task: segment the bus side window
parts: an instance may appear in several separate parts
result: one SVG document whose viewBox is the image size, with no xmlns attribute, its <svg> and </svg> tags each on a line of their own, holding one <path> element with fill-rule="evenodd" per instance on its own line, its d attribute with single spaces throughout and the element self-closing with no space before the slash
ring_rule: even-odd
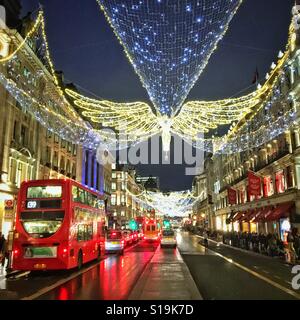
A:
<svg viewBox="0 0 300 320">
<path fill-rule="evenodd" d="M 85 225 L 81 224 L 78 225 L 77 234 L 77 241 L 84 241 L 85 239 Z"/>
<path fill-rule="evenodd" d="M 86 240 L 90 240 L 93 239 L 93 226 L 91 225 L 86 225 Z"/>
<path fill-rule="evenodd" d="M 72 196 L 73 202 L 78 202 L 78 187 L 74 186 L 72 186 Z"/>
<path fill-rule="evenodd" d="M 84 203 L 89 206 L 90 206 L 90 202 L 92 201 L 90 201 L 91 195 L 88 193 L 90 192 L 84 191 L 85 195 L 85 202 Z"/>
<path fill-rule="evenodd" d="M 83 203 L 81 204 L 85 204 L 85 191 L 83 189 L 79 188 L 78 189 L 78 202 Z"/>
<path fill-rule="evenodd" d="M 94 196 L 94 208 L 98 209 L 99 207 L 98 202 L 99 204 L 98 200 L 98 197 L 96 196 Z"/>
</svg>

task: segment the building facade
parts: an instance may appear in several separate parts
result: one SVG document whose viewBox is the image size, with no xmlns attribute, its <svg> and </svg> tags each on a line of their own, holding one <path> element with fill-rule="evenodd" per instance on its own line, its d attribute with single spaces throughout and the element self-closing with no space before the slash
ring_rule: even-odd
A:
<svg viewBox="0 0 300 320">
<path fill-rule="evenodd" d="M 119 227 L 126 227 L 131 219 L 135 219 L 143 214 L 144 208 L 142 204 L 137 199 L 134 195 L 138 195 L 142 190 L 140 185 L 136 183 L 136 173 L 134 168 L 130 166 L 126 165 L 114 164 L 112 172 L 111 189 L 111 197 L 110 201 L 112 213 L 110 219 L 112 226 Z"/>
<path fill-rule="evenodd" d="M 214 154 L 208 169 L 212 172 L 213 184 L 208 188 L 212 192 L 213 208 L 210 219 L 212 229 L 223 231 L 233 231 L 267 233 L 276 233 L 283 238 L 285 231 L 289 231 L 293 228 L 300 228 L 300 133 L 299 129 L 300 117 L 300 33 L 296 30 L 291 36 L 287 49 L 288 57 L 279 70 L 273 74 L 276 85 L 272 95 L 265 98 L 253 112 L 247 121 L 248 126 L 253 130 L 259 130 L 267 126 L 271 132 L 273 123 L 279 118 L 286 114 L 293 114 L 295 118 L 292 126 L 279 135 L 274 134 L 273 138 L 267 142 L 242 152 L 233 152 L 229 154 Z M 254 195 L 252 190 L 254 180 L 257 184 L 257 191 Z M 244 125 L 240 122 L 237 126 L 237 132 Z M 279 60 L 284 54 L 279 53 Z"/>
<path fill-rule="evenodd" d="M 107 215 L 111 214 L 112 210 L 110 205 L 112 178 L 112 165 L 114 162 L 112 155 L 107 152 L 105 161 L 97 158 L 97 153 L 95 150 L 85 149 L 85 147 L 82 151 L 82 166 L 81 171 L 82 175 L 79 181 L 84 185 L 99 193 L 102 196 L 104 209 Z M 106 225 L 108 225 L 108 221 L 106 218 Z"/>
<path fill-rule="evenodd" d="M 8 231 L 12 229 L 16 206 L 17 194 L 22 181 L 37 179 L 70 178 L 80 181 L 82 157 L 81 147 L 64 140 L 45 128 L 11 96 L 4 86 L 0 86 L 0 204 L 0 231 L 7 236 Z M 16 83 L 22 84 L 23 88 L 29 91 L 42 93 L 45 88 L 45 83 L 52 83 L 53 79 L 47 71 L 35 52 L 34 47 L 27 44 L 20 54 L 18 59 L 10 63 L 0 64 L 1 72 L 10 75 Z M 15 49 L 23 40 L 21 34 L 9 29 L 5 28 L 0 30 L 0 55 L 5 56 Z M 13 24 L 12 14 L 14 8 L 18 14 L 18 4 L 8 0 L 9 4 L 7 14 Z M 46 77 L 38 77 L 39 72 L 42 68 Z"/>
<path fill-rule="evenodd" d="M 204 168 L 203 173 L 194 177 L 193 182 L 193 195 L 197 198 L 193 206 L 193 211 L 191 219 L 194 226 L 198 226 L 202 228 L 211 228 L 213 223 L 212 220 L 213 204 L 212 200 L 213 194 L 212 189 L 214 173 L 213 163 L 211 158 L 212 154 L 207 154 L 204 163 Z"/>
</svg>

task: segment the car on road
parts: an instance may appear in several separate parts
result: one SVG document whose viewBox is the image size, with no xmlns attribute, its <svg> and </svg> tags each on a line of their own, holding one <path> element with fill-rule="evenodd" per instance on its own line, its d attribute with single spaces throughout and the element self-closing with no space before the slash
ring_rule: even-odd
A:
<svg viewBox="0 0 300 320">
<path fill-rule="evenodd" d="M 166 229 L 162 231 L 161 242 L 161 248 L 166 247 L 172 247 L 176 248 L 177 244 L 176 236 L 174 230 L 170 229 Z"/>
<path fill-rule="evenodd" d="M 131 230 L 129 230 L 125 229 L 127 230 L 122 230 L 122 234 L 125 240 L 125 244 L 126 246 L 131 245 L 134 241 L 134 236 Z"/>
<path fill-rule="evenodd" d="M 105 252 L 108 253 L 113 252 L 117 252 L 121 254 L 122 255 L 124 254 L 125 240 L 123 235 L 121 231 L 117 230 L 110 230 L 107 234 L 105 242 Z"/>
<path fill-rule="evenodd" d="M 139 241 L 139 235 L 138 231 L 132 231 L 133 238 L 133 242 L 136 243 Z"/>
<path fill-rule="evenodd" d="M 137 233 L 138 231 L 138 239 L 141 240 L 144 238 L 144 234 L 142 230 L 138 230 Z"/>
</svg>

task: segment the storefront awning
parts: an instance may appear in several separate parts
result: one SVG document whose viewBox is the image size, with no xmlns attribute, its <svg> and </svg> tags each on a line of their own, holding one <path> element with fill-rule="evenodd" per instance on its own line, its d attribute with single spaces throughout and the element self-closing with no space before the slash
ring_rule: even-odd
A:
<svg viewBox="0 0 300 320">
<path fill-rule="evenodd" d="M 276 221 L 282 218 L 288 218 L 294 206 L 294 202 L 287 202 L 277 206 L 276 208 L 272 210 L 272 212 L 269 216 L 264 219 L 267 221 Z"/>
<path fill-rule="evenodd" d="M 243 212 L 238 212 L 234 217 L 232 220 L 232 222 L 237 222 L 235 221 L 241 220 L 239 219 L 243 217 Z"/>
<path fill-rule="evenodd" d="M 260 213 L 261 209 L 252 209 L 254 210 L 249 210 L 246 216 L 243 220 L 246 222 L 251 222 L 253 218 L 254 218 Z"/>
<path fill-rule="evenodd" d="M 266 217 L 268 217 L 272 212 L 272 208 L 270 207 L 265 207 L 267 208 L 258 209 L 253 221 L 252 222 L 256 223 L 265 221 Z"/>
</svg>

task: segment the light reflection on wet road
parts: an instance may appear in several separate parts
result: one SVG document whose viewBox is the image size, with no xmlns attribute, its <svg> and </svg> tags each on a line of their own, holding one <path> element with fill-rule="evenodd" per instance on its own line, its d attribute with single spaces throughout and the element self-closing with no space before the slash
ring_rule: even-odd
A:
<svg viewBox="0 0 300 320">
<path fill-rule="evenodd" d="M 43 300 L 53 299 L 64 300 L 118 300 L 127 299 L 127 298 L 140 275 L 152 257 L 157 246 L 157 244 L 148 244 L 143 242 L 128 251 L 122 256 L 113 255 L 102 261 L 92 269 L 80 275 L 50 292 L 39 297 L 38 299 Z"/>
</svg>

